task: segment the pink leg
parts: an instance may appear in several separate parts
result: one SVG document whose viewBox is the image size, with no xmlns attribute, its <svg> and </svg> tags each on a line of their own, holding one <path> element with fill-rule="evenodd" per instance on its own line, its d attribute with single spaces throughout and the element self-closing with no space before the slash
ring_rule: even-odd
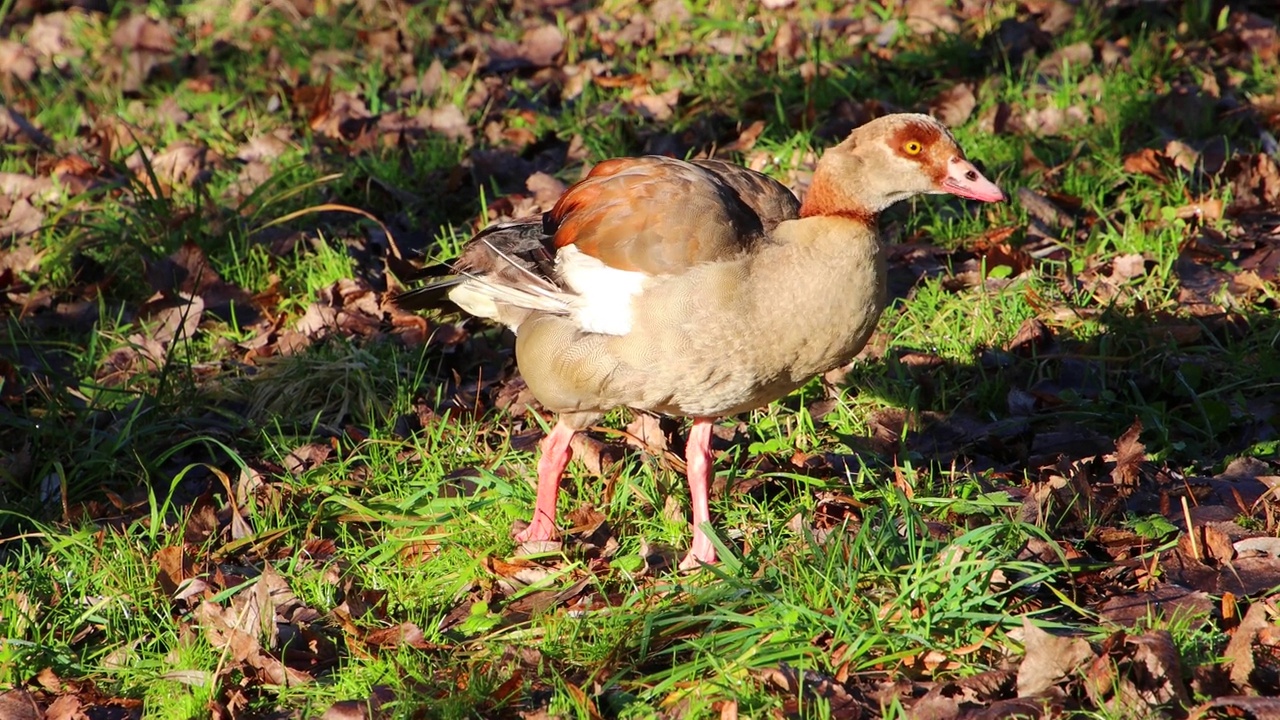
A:
<svg viewBox="0 0 1280 720">
<path fill-rule="evenodd" d="M 709 504 L 709 492 L 711 477 L 711 459 L 710 442 L 713 420 L 705 418 L 696 418 L 690 431 L 686 446 L 686 456 L 687 476 L 690 489 L 693 521 L 693 540 L 689 551 L 678 567 L 683 570 L 694 569 L 704 563 L 712 565 L 716 561 L 715 549 L 702 527 L 703 523 L 710 523 Z"/>
<path fill-rule="evenodd" d="M 557 500 L 561 478 L 572 455 L 570 443 L 577 430 L 559 421 L 540 444 L 541 455 L 538 465 L 538 480 L 536 502 L 532 520 L 528 527 L 515 535 L 515 540 L 521 543 L 553 540 L 557 534 L 555 522 Z"/>
</svg>

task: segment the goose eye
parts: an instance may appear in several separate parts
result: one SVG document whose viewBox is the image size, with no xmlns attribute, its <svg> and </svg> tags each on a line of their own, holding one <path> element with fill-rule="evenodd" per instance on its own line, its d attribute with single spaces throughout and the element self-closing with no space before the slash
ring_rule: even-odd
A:
<svg viewBox="0 0 1280 720">
<path fill-rule="evenodd" d="M 920 142 L 913 140 L 906 142 L 903 146 L 903 150 L 910 155 L 918 155 L 922 150 L 922 146 Z"/>
</svg>

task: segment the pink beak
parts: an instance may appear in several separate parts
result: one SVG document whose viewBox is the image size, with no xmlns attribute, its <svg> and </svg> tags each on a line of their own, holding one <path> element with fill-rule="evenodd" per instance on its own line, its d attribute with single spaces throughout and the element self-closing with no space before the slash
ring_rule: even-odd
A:
<svg viewBox="0 0 1280 720">
<path fill-rule="evenodd" d="M 941 184 L 940 189 L 960 197 L 986 202 L 1000 202 L 1005 200 L 1005 196 L 998 186 L 987 179 L 968 161 L 957 156 L 952 158 L 948 167 L 948 174 Z"/>
</svg>

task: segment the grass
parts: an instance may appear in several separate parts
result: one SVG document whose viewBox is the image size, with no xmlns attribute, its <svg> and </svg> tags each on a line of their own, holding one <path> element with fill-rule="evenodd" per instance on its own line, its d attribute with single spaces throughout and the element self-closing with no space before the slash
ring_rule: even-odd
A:
<svg viewBox="0 0 1280 720">
<path fill-rule="evenodd" d="M 3 98 L 54 139 L 56 154 L 14 145 L 0 170 L 32 174 L 55 154 L 101 158 L 98 190 L 44 203 L 45 227 L 6 245 L 43 254 L 20 278 L 61 303 L 84 302 L 86 323 L 43 321 L 12 306 L 0 336 L 6 426 L 0 430 L 0 688 L 29 686 L 42 670 L 140 704 L 146 718 L 202 717 L 213 702 L 252 715 L 317 716 L 333 703 L 391 690 L 390 717 L 492 717 L 539 709 L 564 717 L 708 716 L 733 703 L 744 716 L 840 717 L 829 695 L 780 691 L 770 672 L 795 671 L 808 678 L 962 678 L 1001 666 L 1025 615 L 1048 627 L 1104 636 L 1108 631 L 1080 588 L 1081 563 L 1027 556 L 1028 542 L 1084 548 L 1094 528 L 1028 524 L 1012 492 L 1040 479 L 1025 450 L 1002 448 L 997 468 L 950 463 L 918 445 L 906 425 L 898 442 L 872 444 L 887 410 L 970 419 L 975 423 L 1026 422 L 1033 432 L 1077 424 L 1114 439 L 1139 417 L 1150 458 L 1186 473 L 1214 474 L 1235 457 L 1274 455 L 1274 379 L 1280 372 L 1273 284 L 1235 310 L 1236 333 L 1184 312 L 1176 261 L 1195 229 L 1173 213 L 1197 195 L 1228 196 L 1228 180 L 1159 182 L 1124 170 L 1125 154 L 1164 143 L 1160 88 L 1214 71 L 1194 53 L 1222 29 L 1216 5 L 1189 1 L 1154 20 L 1082 9 L 1051 44 L 1129 38 L 1129 57 L 1110 68 L 1094 62 L 1042 78 L 1035 64 L 975 52 L 1017 8 L 1007 2 L 954 38 L 932 42 L 902 30 L 877 53 L 834 32 L 806 38 L 800 58 L 770 54 L 783 20 L 713 0 L 686 3 L 690 19 L 654 24 L 652 41 L 608 50 L 594 32 L 567 31 L 569 59 L 613 58 L 612 76 L 647 75 L 644 91 L 589 84 L 565 100 L 536 72 L 509 73 L 483 97 L 488 74 L 451 54 L 466 32 L 519 40 L 520 20 L 482 3 L 464 21 L 441 2 L 391 9 L 329 4 L 304 19 L 272 6 L 239 20 L 223 4 L 112 4 L 108 14 L 70 14 L 65 58 Z M 629 449 L 600 477 L 575 462 L 559 510 L 602 513 L 609 541 L 519 560 L 509 529 L 532 508 L 533 443 L 546 418 L 502 414 L 492 403 L 508 378 L 508 341 L 472 326 L 458 342 L 433 318 L 430 344 L 399 343 L 382 328 L 306 337 L 295 354 L 244 361 L 247 346 L 269 332 L 274 343 L 340 282 L 385 278 L 378 230 L 338 213 L 292 215 L 327 202 L 360 208 L 385 221 L 405 247 L 447 260 L 512 186 L 477 173 L 469 147 L 440 135 L 363 145 L 313 129 L 305 88 L 355 94 L 375 113 L 463 106 L 479 145 L 489 146 L 484 122 L 531 130 L 540 146 L 581 140 L 585 160 L 734 139 L 744 114 L 764 119 L 765 170 L 783 179 L 803 174 L 806 153 L 824 147 L 823 123 L 841 102 L 880 101 L 913 108 L 960 78 L 976 82 L 979 106 L 955 135 L 1001 186 L 1073 195 L 1093 220 L 1064 233 L 1065 252 L 1013 277 L 980 266 L 994 281 L 956 285 L 963 266 L 920 279 L 883 316 L 884 354 L 856 362 L 842 383 L 816 380 L 788 399 L 723 424 L 743 427 L 716 467 L 726 487 L 712 502 L 722 564 L 690 576 L 648 571 L 645 556 L 689 542 L 684 479 L 667 461 Z M 153 292 L 147 270 L 189 241 L 227 283 L 266 300 L 267 317 L 212 317 L 147 365 L 149 326 L 136 312 Z M 1018 202 L 986 209 L 929 197 L 886 214 L 885 228 L 951 250 L 950 263 L 992 228 L 1012 228 L 1018 246 L 1032 217 Z M 125 16 L 143 10 L 173 26 L 178 56 L 133 92 L 99 70 L 103 49 Z M 294 597 L 270 596 L 281 627 L 253 626 L 244 632 L 315 679 L 291 683 L 233 654 L 209 613 L 252 608 L 271 568 Z M 1002 103 L 1017 108 L 1079 108 L 1090 121 L 1051 136 L 983 132 L 979 119 Z M 203 184 L 162 190 L 154 159 L 178 141 L 199 142 L 221 157 Z M 1172 632 L 1186 666 L 1215 663 L 1226 642 L 1222 630 L 1152 616 L 1147 625 Z M 279 129 L 288 138 L 257 190 L 236 192 L 246 140 Z M 1151 267 L 1112 296 L 1072 279 L 1128 253 L 1143 253 Z M 1030 318 L 1044 319 L 1065 343 L 1057 352 L 1021 359 L 1002 350 Z M 1224 133 L 1233 147 L 1257 145 L 1240 120 L 1221 121 L 1188 115 L 1178 138 L 1191 143 Z M 1278 71 L 1259 63 L 1222 69 L 1249 98 L 1276 93 Z M 671 121 L 648 122 L 625 109 L 638 93 L 681 92 Z M 1050 387 L 1058 405 L 1019 420 L 1010 396 Z M 1140 529 L 1154 558 L 1171 531 L 1138 515 L 1105 521 Z M 395 28 L 412 65 L 373 48 L 363 33 Z M 399 94 L 400 80 L 424 75 L 436 57 L 448 66 L 436 89 Z M 746 37 L 742 56 L 688 50 L 714 37 Z M 606 2 L 605 29 L 625 29 L 631 5 Z M 413 624 L 418 642 L 380 642 L 374 633 Z M 87 127 L 129 140 L 96 153 Z M 161 558 L 174 551 L 187 562 L 171 588 Z M 814 472 L 790 462 L 796 452 L 836 463 Z M 810 23 L 824 12 L 820 2 L 786 17 Z M 924 371 L 907 363 L 908 351 L 936 357 Z M 602 424 L 622 429 L 634 415 L 619 409 Z M 190 116 L 178 123 L 158 112 L 169 103 Z M 581 167 L 550 168 L 571 183 Z M 20 40 L 29 18 L 8 16 Z M 887 700 L 886 718 L 906 711 Z"/>
</svg>

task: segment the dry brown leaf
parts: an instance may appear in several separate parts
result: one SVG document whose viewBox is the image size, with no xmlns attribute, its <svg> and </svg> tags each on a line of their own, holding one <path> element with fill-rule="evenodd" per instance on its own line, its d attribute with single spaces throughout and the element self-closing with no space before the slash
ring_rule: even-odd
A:
<svg viewBox="0 0 1280 720">
<path fill-rule="evenodd" d="M 1198 706 L 1190 713 L 1189 720 L 1208 720 L 1212 718 L 1246 718 L 1252 720 L 1280 720 L 1280 697 L 1234 696 L 1229 697 L 1221 697 Z"/>
<path fill-rule="evenodd" d="M 1087 124 L 1089 119 L 1082 105 L 1072 105 L 1066 108 L 1050 107 L 1029 110 L 1022 117 L 1022 123 L 1028 132 L 1036 135 L 1049 137 L 1062 134 L 1064 130 L 1081 125 Z"/>
<path fill-rule="evenodd" d="M 1111 473 L 1111 478 L 1116 484 L 1124 486 L 1132 486 L 1137 484 L 1140 474 L 1141 464 L 1146 461 L 1145 448 L 1139 439 L 1143 427 L 1139 419 L 1135 418 L 1134 422 L 1115 442 L 1115 466 Z"/>
<path fill-rule="evenodd" d="M 1082 41 L 1057 49 L 1038 64 L 1037 73 L 1049 77 L 1059 77 L 1069 67 L 1077 72 L 1093 62 L 1093 48 L 1088 42 Z"/>
<path fill-rule="evenodd" d="M 18 688 L 0 694 L 0 718 L 7 720 L 43 720 L 44 714 L 40 709 L 31 693 L 22 688 Z"/>
<path fill-rule="evenodd" d="M 37 177 L 20 173 L 0 172 L 0 195 L 16 199 L 33 199 L 49 200 L 57 197 L 57 190 L 50 178 L 46 177 Z"/>
<path fill-rule="evenodd" d="M 1190 173 L 1194 171 L 1198 165 L 1200 156 L 1199 152 L 1184 142 L 1176 139 L 1168 141 L 1164 150 L 1164 155 L 1169 158 L 1173 165 L 1181 170 Z"/>
<path fill-rule="evenodd" d="M 523 35 L 520 45 L 520 53 L 522 57 L 536 67 L 546 67 L 552 65 L 563 50 L 565 43 L 564 35 L 556 25 L 548 24 L 529 30 Z"/>
<path fill-rule="evenodd" d="M 1152 709 L 1176 703 L 1177 707 L 1185 707 L 1190 701 L 1182 676 L 1180 658 L 1171 636 L 1167 630 L 1158 630 L 1136 637 L 1127 637 L 1122 648 L 1109 639 L 1105 645 L 1111 647 L 1111 653 L 1107 653 L 1094 664 L 1086 688 L 1096 705 L 1143 715 Z M 1115 658 L 1114 654 L 1119 651 L 1129 653 L 1128 657 Z"/>
<path fill-rule="evenodd" d="M 661 457 L 668 449 L 666 433 L 662 427 L 662 419 L 653 414 L 644 412 L 637 412 L 632 420 L 626 427 L 626 441 L 641 450 L 654 456 Z"/>
<path fill-rule="evenodd" d="M 157 312 L 185 299 L 202 301 L 204 310 L 220 318 L 229 319 L 232 313 L 231 305 L 235 305 L 236 320 L 245 327 L 258 321 L 258 313 L 251 297 L 246 291 L 225 281 L 209 262 L 201 248 L 193 242 L 188 241 L 171 255 L 158 261 L 147 261 L 145 265 L 147 280 L 156 294 L 147 303 L 156 303 L 141 314 Z"/>
<path fill-rule="evenodd" d="M 1269 536 L 1251 536 L 1237 540 L 1233 544 L 1233 550 L 1238 554 L 1261 554 L 1280 558 L 1280 538 Z"/>
<path fill-rule="evenodd" d="M 8 216 L 0 224 L 0 237 L 20 237 L 33 234 L 44 225 L 45 217 L 44 213 L 37 209 L 27 199 L 17 199 L 9 210 Z"/>
<path fill-rule="evenodd" d="M 338 311 L 331 306 L 320 302 L 313 302 L 296 322 L 294 326 L 296 331 L 313 340 L 320 339 L 338 328 Z"/>
<path fill-rule="evenodd" d="M 1007 670 L 992 670 L 972 676 L 937 681 L 925 695 L 910 706 L 909 717 L 934 720 L 962 717 L 962 708 L 988 707 L 987 714 L 993 717 L 1038 717 L 1045 709 L 1040 700 L 1004 699 L 1014 690 L 1015 674 Z M 997 711 L 998 707 L 1017 708 L 1008 714 Z"/>
<path fill-rule="evenodd" d="M 27 47 L 17 42 L 6 39 L 0 39 L 0 73 L 24 82 L 29 82 L 34 77 L 37 70 L 36 55 Z"/>
<path fill-rule="evenodd" d="M 150 194 L 168 196 L 174 187 L 190 187 L 207 180 L 213 159 L 207 147 L 186 141 L 177 141 L 168 146 L 163 152 L 146 158 L 140 153 L 131 154 L 125 165 L 133 172 L 136 179 Z"/>
<path fill-rule="evenodd" d="M 36 14 L 26 35 L 26 46 L 40 58 L 50 61 L 60 58 L 78 58 L 84 56 L 84 50 L 77 43 L 70 39 L 73 19 L 67 11 Z"/>
<path fill-rule="evenodd" d="M 134 14 L 123 20 L 116 28 L 112 35 L 112 43 L 117 49 L 129 51 L 147 51 L 161 53 L 172 52 L 175 48 L 175 42 L 171 28 L 165 22 L 155 20 L 144 14 Z"/>
<path fill-rule="evenodd" d="M 1017 197 L 1019 202 L 1033 219 L 1040 221 L 1050 228 L 1059 229 L 1066 228 L 1072 224 L 1073 218 L 1049 198 L 1028 188 L 1022 187 L 1017 190 Z"/>
<path fill-rule="evenodd" d="M 724 56 L 738 58 L 746 56 L 753 51 L 752 43 L 750 39 L 739 33 L 723 33 L 717 32 L 706 38 L 700 45 L 701 49 L 714 52 Z"/>
<path fill-rule="evenodd" d="M 365 129 L 373 124 L 373 117 L 365 102 L 363 97 L 352 92 L 340 91 L 321 97 L 322 102 L 317 103 L 308 123 L 315 133 L 334 139 L 349 140 L 359 137 Z"/>
<path fill-rule="evenodd" d="M 121 78 L 121 88 L 127 92 L 135 92 L 141 89 L 153 70 L 170 57 L 175 47 L 175 42 L 172 31 L 166 22 L 155 20 L 144 14 L 133 14 L 120 23 L 112 35 L 112 42 L 118 53 L 104 57 L 104 65 L 118 70 Z"/>
<path fill-rule="evenodd" d="M 237 151 L 235 157 L 247 163 L 267 161 L 277 158 L 293 146 L 291 134 L 287 128 L 279 128 L 271 132 L 257 135 L 240 146 Z"/>
<path fill-rule="evenodd" d="M 468 145 L 473 144 L 473 127 L 461 108 L 451 104 L 433 108 L 424 109 L 417 115 L 416 120 L 424 127 L 440 134 L 451 140 Z"/>
<path fill-rule="evenodd" d="M 993 135 L 1014 134 L 1019 134 L 1025 129 L 1022 117 L 1014 113 L 1012 106 L 1004 102 L 1000 102 L 993 105 L 981 114 L 978 120 L 978 127 L 982 132 Z"/>
<path fill-rule="evenodd" d="M 547 173 L 539 171 L 529 176 L 526 182 L 527 189 L 534 194 L 535 201 L 543 210 L 550 210 L 566 189 L 566 185 L 555 177 Z"/>
<path fill-rule="evenodd" d="M 757 120 L 740 132 L 738 137 L 733 141 L 717 149 L 717 155 L 721 155 L 736 152 L 748 152 L 753 148 L 766 126 L 765 122 L 761 120 Z"/>
<path fill-rule="evenodd" d="M 961 30 L 960 19 L 952 7 L 953 3 L 948 0 L 905 0 L 906 24 L 914 33 L 924 35 L 931 35 L 935 33 L 942 33 L 948 35 L 957 35 Z"/>
<path fill-rule="evenodd" d="M 178 295 L 170 296 L 158 293 L 147 300 L 138 310 L 139 318 L 150 326 L 152 339 L 163 344 L 185 341 L 194 337 L 206 308 L 204 302 L 199 296 Z"/>
<path fill-rule="evenodd" d="M 1134 278 L 1146 275 L 1146 259 L 1141 253 L 1131 253 L 1133 254 L 1119 255 L 1112 259 L 1110 279 L 1121 282 Z"/>
<path fill-rule="evenodd" d="M 328 461 L 333 452 L 333 448 L 330 444 L 322 443 L 309 443 L 291 450 L 285 457 L 283 462 L 287 470 L 292 474 L 296 476 Z"/>
<path fill-rule="evenodd" d="M 187 553 L 183 545 L 165 547 L 156 552 L 153 558 L 157 566 L 157 581 L 166 596 L 171 597 L 175 595 L 180 585 L 188 578 L 194 576 L 195 572 L 194 560 Z"/>
<path fill-rule="evenodd" d="M 1235 211 L 1250 210 L 1262 207 L 1271 207 L 1280 202 L 1280 168 L 1272 157 L 1264 152 L 1251 155 L 1236 156 L 1226 163 L 1223 172 L 1231 180 L 1232 194 L 1231 210 Z"/>
<path fill-rule="evenodd" d="M 241 609 L 246 612 L 238 612 L 234 602 L 231 607 L 224 608 L 210 601 L 203 601 L 196 608 L 193 615 L 196 625 L 202 629 L 206 638 L 215 649 L 227 651 L 229 659 L 234 666 L 240 665 L 259 653 L 261 649 L 257 632 L 260 620 L 260 608 L 252 604 L 247 604 Z M 247 592 L 252 593 L 252 587 L 237 594 L 237 598 Z"/>
<path fill-rule="evenodd" d="M 949 127 L 954 128 L 963 125 L 971 116 L 977 105 L 973 87 L 970 83 L 960 83 L 942 92 L 934 98 L 929 107 L 929 113 Z"/>
<path fill-rule="evenodd" d="M 1043 322 L 1037 318 L 1030 318 L 1022 323 L 1014 337 L 1006 344 L 1005 349 L 1015 354 L 1026 357 L 1030 357 L 1044 353 L 1051 347 L 1055 340 L 1053 331 Z"/>
<path fill-rule="evenodd" d="M 1165 583 L 1148 591 L 1126 594 L 1118 594 L 1110 597 L 1098 607 L 1099 613 L 1109 621 L 1124 626 L 1132 626 L 1154 615 L 1171 619 L 1208 620 L 1213 610 L 1214 604 L 1208 593 Z"/>
<path fill-rule="evenodd" d="M 674 116 L 674 109 L 679 100 L 680 94 L 679 88 L 673 88 L 660 94 L 644 93 L 636 94 L 626 102 L 627 107 L 644 119 L 657 122 L 665 122 L 671 120 Z"/>
<path fill-rule="evenodd" d="M 565 41 L 564 35 L 556 25 L 546 24 L 527 30 L 518 44 L 504 39 L 492 39 L 489 50 L 492 57 L 487 69 L 492 72 L 504 72 L 521 68 L 533 67 L 538 68 L 551 66 L 564 49 Z"/>
<path fill-rule="evenodd" d="M 60 158 L 54 165 L 49 174 L 52 178 L 56 178 L 58 186 L 71 196 L 78 195 L 100 185 L 98 181 L 98 170 L 87 160 L 81 156 L 72 154 Z"/>
<path fill-rule="evenodd" d="M 1161 182 L 1167 181 L 1166 170 L 1172 166 L 1172 161 L 1160 151 L 1150 148 L 1144 148 L 1126 156 L 1123 161 L 1123 168 L 1125 172 L 1132 174 L 1144 174 Z"/>
<path fill-rule="evenodd" d="M 1272 626 L 1265 604 L 1261 602 L 1255 602 L 1250 606 L 1241 623 L 1235 630 L 1223 654 L 1230 673 L 1230 678 L 1233 684 L 1242 689 L 1248 689 L 1252 687 L 1251 677 L 1256 665 L 1253 645 L 1258 635 L 1263 629 Z"/>
<path fill-rule="evenodd" d="M 382 707 L 395 700 L 395 695 L 391 688 L 384 686 L 374 686 L 369 697 L 362 700 L 349 700 L 336 702 L 332 705 L 320 716 L 320 720 L 379 720 L 391 715 Z"/>
<path fill-rule="evenodd" d="M 395 626 L 376 630 L 370 632 L 362 638 L 365 644 L 370 646 L 391 648 L 406 646 L 418 649 L 432 649 L 434 645 L 425 640 L 423 632 L 415 623 L 405 622 Z"/>
<path fill-rule="evenodd" d="M 1025 655 L 1019 667 L 1017 678 L 1017 693 L 1020 698 L 1039 695 L 1096 658 L 1095 653 L 1085 638 L 1055 636 L 1035 626 L 1028 618 L 1024 617 L 1022 629 Z"/>
<path fill-rule="evenodd" d="M 1231 35 L 1240 41 L 1246 48 L 1257 56 L 1257 61 L 1264 63 L 1274 63 L 1280 55 L 1280 43 L 1277 39 L 1277 29 L 1275 21 L 1251 12 L 1237 11 L 1231 13 L 1229 17 Z"/>
<path fill-rule="evenodd" d="M 605 476 L 610 468 L 622 459 L 623 454 L 621 448 L 615 445 L 601 441 L 584 433 L 576 433 L 573 438 L 571 444 L 574 459 L 579 461 L 590 474 L 598 477 Z"/>
<path fill-rule="evenodd" d="M 1015 277 L 1021 275 L 1031 269 L 1035 262 L 1034 258 L 1024 250 L 1007 242 L 997 242 L 988 244 L 984 241 L 975 246 L 975 250 L 982 258 L 983 269 L 989 274 L 993 268 L 1002 266 L 1011 268 L 1010 276 Z"/>
<path fill-rule="evenodd" d="M 72 694 L 58 696 L 48 707 L 45 712 L 44 720 L 87 720 L 88 716 L 82 709 L 82 702 L 80 698 Z"/>
</svg>

